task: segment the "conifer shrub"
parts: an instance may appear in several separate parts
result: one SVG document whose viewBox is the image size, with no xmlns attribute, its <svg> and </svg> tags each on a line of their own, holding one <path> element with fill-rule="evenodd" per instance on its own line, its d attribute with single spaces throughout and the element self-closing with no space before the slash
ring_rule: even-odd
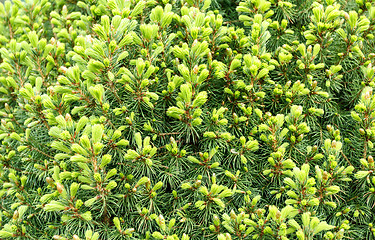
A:
<svg viewBox="0 0 375 240">
<path fill-rule="evenodd" d="M 374 239 L 375 199 L 375 167 L 374 162 L 375 124 L 374 61 L 375 3 L 370 0 L 249 0 L 227 1 L 195 0 L 24 0 L 0 2 L 0 141 L 0 239 L 110 240 L 131 239 L 156 239 L 179 240 L 199 239 L 238 240 L 252 239 L 301 240 L 324 239 Z"/>
</svg>

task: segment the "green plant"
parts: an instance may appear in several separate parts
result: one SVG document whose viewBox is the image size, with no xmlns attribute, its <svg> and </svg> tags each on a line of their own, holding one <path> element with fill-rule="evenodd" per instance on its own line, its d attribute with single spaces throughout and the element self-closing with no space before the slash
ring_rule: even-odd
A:
<svg viewBox="0 0 375 240">
<path fill-rule="evenodd" d="M 280 1 L 270 0 L 217 1 L 205 0 L 137 0 L 133 1 L 111 0 L 54 1 L 44 0 L 10 0 L 0 3 L 0 141 L 0 239 L 92 239 L 217 239 L 221 240 L 240 239 L 374 239 L 375 197 L 374 153 L 375 131 L 374 59 L 375 5 L 371 0 Z"/>
</svg>

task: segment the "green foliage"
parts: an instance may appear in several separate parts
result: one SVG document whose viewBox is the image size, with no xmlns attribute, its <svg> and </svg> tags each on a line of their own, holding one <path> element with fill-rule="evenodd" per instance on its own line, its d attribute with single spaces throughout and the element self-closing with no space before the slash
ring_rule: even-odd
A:
<svg viewBox="0 0 375 240">
<path fill-rule="evenodd" d="M 207 0 L 84 0 L 80 1 L 8 0 L 0 4 L 0 239 L 55 239 L 59 240 L 140 239 L 188 240 L 193 239 L 280 239 L 375 239 L 375 197 L 375 96 L 374 92 L 375 74 L 375 3 L 369 0 L 282 1 L 268 0 L 215 1 Z"/>
</svg>

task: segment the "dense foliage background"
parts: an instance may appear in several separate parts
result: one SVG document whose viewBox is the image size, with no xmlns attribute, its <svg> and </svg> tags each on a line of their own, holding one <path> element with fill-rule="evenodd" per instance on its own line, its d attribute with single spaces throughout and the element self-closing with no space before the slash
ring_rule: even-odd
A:
<svg viewBox="0 0 375 240">
<path fill-rule="evenodd" d="M 280 1 L 270 0 L 213 1 L 209 0 L 56 0 L 13 0 L 0 3 L 0 113 L 1 117 L 0 136 L 0 239 L 183 239 L 280 239 L 374 239 L 375 199 L 375 168 L 373 159 L 375 134 L 374 54 L 375 4 L 372 0 L 327 0 L 323 1 L 299 0 Z"/>
</svg>

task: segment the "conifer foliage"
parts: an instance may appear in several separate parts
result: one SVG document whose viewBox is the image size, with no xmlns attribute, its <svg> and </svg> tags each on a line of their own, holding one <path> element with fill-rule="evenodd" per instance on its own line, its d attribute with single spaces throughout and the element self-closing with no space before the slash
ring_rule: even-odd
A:
<svg viewBox="0 0 375 240">
<path fill-rule="evenodd" d="M 373 157 L 375 138 L 375 40 L 375 3 L 370 0 L 250 0 L 228 1 L 194 0 L 8 0 L 0 4 L 0 239 L 110 240 L 131 239 L 157 239 L 180 240 L 198 239 L 237 240 L 253 239 L 300 240 L 325 239 L 375 239 L 375 166 Z"/>
</svg>

